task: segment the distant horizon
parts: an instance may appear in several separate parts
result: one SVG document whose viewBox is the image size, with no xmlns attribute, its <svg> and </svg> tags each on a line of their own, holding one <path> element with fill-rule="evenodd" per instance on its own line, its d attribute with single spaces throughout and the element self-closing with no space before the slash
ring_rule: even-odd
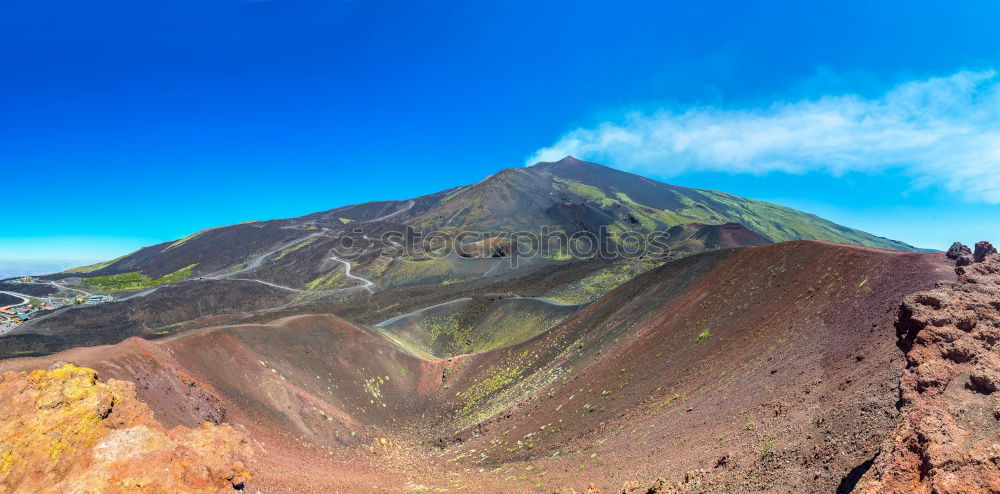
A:
<svg viewBox="0 0 1000 494">
<path fill-rule="evenodd" d="M 0 259 L 0 280 L 27 275 L 28 276 L 51 274 L 87 264 L 76 264 L 80 260 L 20 260 Z"/>
</svg>

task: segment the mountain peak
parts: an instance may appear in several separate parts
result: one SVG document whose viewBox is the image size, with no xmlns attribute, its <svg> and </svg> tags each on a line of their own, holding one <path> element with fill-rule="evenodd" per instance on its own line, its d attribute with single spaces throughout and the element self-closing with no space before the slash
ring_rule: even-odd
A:
<svg viewBox="0 0 1000 494">
<path fill-rule="evenodd" d="M 588 163 L 588 162 L 579 159 L 571 155 L 567 155 L 561 159 L 554 161 L 542 161 L 534 164 L 533 167 L 556 166 L 571 166 L 583 164 Z"/>
</svg>

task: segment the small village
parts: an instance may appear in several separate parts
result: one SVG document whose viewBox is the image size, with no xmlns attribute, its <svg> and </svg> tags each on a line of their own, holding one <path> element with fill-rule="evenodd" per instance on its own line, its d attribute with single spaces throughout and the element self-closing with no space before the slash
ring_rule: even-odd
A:
<svg viewBox="0 0 1000 494">
<path fill-rule="evenodd" d="M 113 301 L 113 297 L 105 295 L 90 294 L 81 290 L 68 288 L 46 280 L 38 280 L 30 276 L 24 276 L 2 281 L 7 284 L 22 284 L 26 285 L 39 284 L 50 285 L 59 289 L 56 293 L 45 296 L 36 296 L 9 290 L 0 290 L 0 292 L 12 297 L 21 299 L 20 302 L 0 307 L 0 335 L 8 333 L 21 324 L 50 311 L 54 311 L 68 306 L 98 304 Z"/>
</svg>

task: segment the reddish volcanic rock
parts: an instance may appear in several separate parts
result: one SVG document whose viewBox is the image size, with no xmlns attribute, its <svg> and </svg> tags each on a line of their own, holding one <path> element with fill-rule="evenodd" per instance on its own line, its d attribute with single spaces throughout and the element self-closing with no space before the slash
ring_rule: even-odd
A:
<svg viewBox="0 0 1000 494">
<path fill-rule="evenodd" d="M 1000 492 L 1000 396 L 1000 357 L 994 349 L 1000 335 L 1000 258 L 987 243 L 980 243 L 976 249 L 983 261 L 956 268 L 959 278 L 958 283 L 940 283 L 936 289 L 911 295 L 902 304 L 896 324 L 900 346 L 906 354 L 907 366 L 900 380 L 902 409 L 895 433 L 883 448 L 873 467 L 862 480 L 861 493 L 899 492 L 953 493 L 978 492 Z"/>
<path fill-rule="evenodd" d="M 67 364 L 51 371 L 7 372 L 0 375 L 0 416 L 5 418 L 0 424 L 0 492 L 75 493 L 160 492 L 219 492 L 242 488 L 249 476 L 246 465 L 251 457 L 250 445 L 242 434 L 226 424 L 218 426 L 206 423 L 200 428 L 176 427 L 167 431 L 155 418 L 149 407 L 137 398 L 133 383 L 111 379 L 105 383 L 98 381 L 96 371 Z"/>
</svg>

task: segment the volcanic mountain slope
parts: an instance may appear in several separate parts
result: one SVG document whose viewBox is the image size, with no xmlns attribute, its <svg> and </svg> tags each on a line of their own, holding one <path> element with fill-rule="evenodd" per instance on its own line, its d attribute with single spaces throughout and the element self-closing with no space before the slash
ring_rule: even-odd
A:
<svg viewBox="0 0 1000 494">
<path fill-rule="evenodd" d="M 256 449 L 247 486 L 251 491 L 432 492 L 438 489 L 474 492 L 545 492 L 572 488 L 581 493 L 591 483 L 601 492 L 645 492 L 684 480 L 701 490 L 823 492 L 850 488 L 893 430 L 903 354 L 895 345 L 895 310 L 903 296 L 955 277 L 943 255 L 894 252 L 816 242 L 790 242 L 750 248 L 718 250 L 686 257 L 643 273 L 534 338 L 502 348 L 441 358 L 420 358 L 402 351 L 381 328 L 360 326 L 329 315 L 296 316 L 273 323 L 206 328 L 155 341 L 131 339 L 115 346 L 74 349 L 51 356 L 0 360 L 0 369 L 37 369 L 63 361 L 94 368 L 102 375 L 134 382 L 138 393 L 166 426 L 227 422 L 248 434 Z"/>
<path fill-rule="evenodd" d="M 531 241 L 512 242 L 499 238 L 516 230 L 592 235 L 605 261 L 634 250 L 636 236 L 658 231 L 657 251 L 637 259 L 618 259 L 601 271 L 540 294 L 570 305 L 590 303 L 633 276 L 670 259 L 714 249 L 747 246 L 792 239 L 818 239 L 908 250 L 912 247 L 854 230 L 790 209 L 720 193 L 673 186 L 568 157 L 557 162 L 501 171 L 475 184 L 410 200 L 367 203 L 290 219 L 248 223 L 206 230 L 179 240 L 149 247 L 112 261 L 48 276 L 70 290 L 109 294 L 128 302 L 115 302 L 112 308 L 75 307 L 47 313 L 16 329 L 0 346 L 5 355 L 54 351 L 78 344 L 114 343 L 128 336 L 174 333 L 209 323 L 232 322 L 269 314 L 316 313 L 327 307 L 342 304 L 383 290 L 394 303 L 369 311 L 391 317 L 417 308 L 406 297 L 418 287 L 433 287 L 440 297 L 430 305 L 462 297 L 443 298 L 458 289 L 483 292 L 485 285 L 543 272 L 547 267 L 577 264 L 571 245 L 557 239 L 541 243 L 549 249 L 539 255 L 524 255 Z M 465 230 L 482 230 L 484 238 L 471 237 L 449 252 L 419 233 L 433 230 L 455 233 Z M 57 334 L 72 334 L 58 345 L 46 340 Z M 530 295 L 517 285 L 507 295 Z M 35 284 L 29 286 L 55 289 L 52 285 Z M 136 300 L 151 297 L 147 304 Z"/>
<path fill-rule="evenodd" d="M 203 280 L 184 282 L 161 288 L 146 296 L 110 303 L 72 307 L 39 318 L 0 338 L 0 356 L 48 353 L 74 347 L 117 343 L 131 336 L 155 337 L 194 327 L 233 322 L 251 316 L 252 312 L 285 305 L 293 300 L 296 293 L 262 284 L 246 281 Z"/>
<path fill-rule="evenodd" d="M 553 264 L 506 277 L 477 277 L 457 283 L 407 286 L 370 292 L 356 285 L 352 288 L 306 291 L 286 288 L 253 279 L 205 279 L 176 282 L 110 303 L 72 306 L 22 324 L 0 339 L 0 358 L 49 353 L 74 347 L 116 343 L 132 336 L 155 339 L 202 327 L 246 321 L 266 322 L 298 314 L 336 314 L 364 323 L 375 324 L 403 314 L 457 299 L 471 298 L 475 301 L 459 320 L 471 324 L 491 313 L 511 331 L 497 332 L 492 328 L 481 332 L 468 326 L 461 330 L 475 337 L 467 343 L 481 350 L 497 343 L 523 339 L 547 329 L 573 308 L 558 309 L 561 304 L 574 306 L 593 300 L 641 272 L 660 264 L 660 260 L 604 260 L 596 259 Z M 519 296 L 552 298 L 534 301 L 532 305 L 543 312 L 529 313 L 524 310 L 529 302 L 508 303 L 510 298 Z M 451 335 L 441 334 L 440 343 L 450 347 Z M 461 343 L 453 350 L 472 349 Z"/>
<path fill-rule="evenodd" d="M 559 161 L 498 172 L 478 183 L 410 200 L 368 203 L 290 219 L 248 223 L 206 230 L 179 240 L 145 248 L 97 269 L 63 273 L 61 277 L 101 278 L 110 275 L 139 272 L 153 280 L 172 275 L 259 278 L 300 289 L 336 283 L 326 278 L 342 267 L 328 255 L 344 237 L 352 237 L 352 245 L 364 253 L 358 258 L 359 272 L 381 285 L 394 285 L 393 275 L 414 267 L 385 249 L 392 246 L 379 240 L 383 233 L 412 227 L 418 232 L 445 231 L 510 232 L 521 230 L 537 232 L 542 226 L 567 233 L 588 232 L 605 235 L 614 244 L 629 230 L 646 233 L 692 223 L 719 225 L 729 222 L 739 223 L 769 242 L 802 239 L 816 239 L 902 250 L 916 250 L 906 244 L 878 237 L 787 208 L 721 193 L 674 186 L 569 157 Z M 413 243 L 418 241 L 412 237 L 398 237 L 396 242 Z M 761 240 L 755 236 L 750 243 L 754 246 Z M 482 265 L 489 269 L 488 260 L 479 260 Z"/>
</svg>

